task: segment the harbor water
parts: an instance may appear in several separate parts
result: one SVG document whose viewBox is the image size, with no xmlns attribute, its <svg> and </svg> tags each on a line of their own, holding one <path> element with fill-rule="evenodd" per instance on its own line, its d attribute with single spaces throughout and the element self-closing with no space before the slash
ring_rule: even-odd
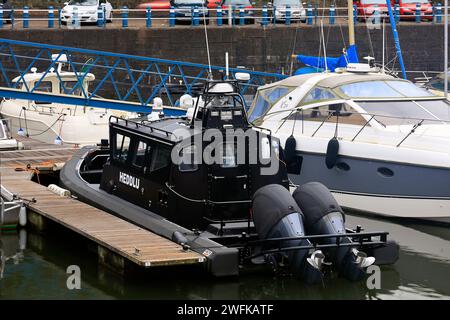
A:
<svg viewBox="0 0 450 320">
<path fill-rule="evenodd" d="M 331 274 L 322 285 L 308 286 L 296 279 L 284 275 L 275 275 L 268 269 L 258 270 L 254 272 L 244 272 L 241 276 L 223 279 L 213 278 L 197 269 L 175 268 L 149 269 L 144 272 L 122 276 L 98 264 L 96 254 L 86 249 L 86 243 L 66 230 L 38 234 L 34 231 L 3 231 L 0 236 L 1 265 L 0 280 L 0 299 L 450 299 L 450 235 L 448 227 L 395 222 L 352 215 L 347 215 L 348 226 L 362 225 L 368 230 L 386 230 L 401 245 L 400 258 L 395 265 L 381 267 L 381 289 L 369 290 L 364 282 L 353 283 Z M 81 289 L 69 290 L 67 286 L 68 277 L 67 268 L 72 265 L 79 265 L 81 273 Z"/>
</svg>

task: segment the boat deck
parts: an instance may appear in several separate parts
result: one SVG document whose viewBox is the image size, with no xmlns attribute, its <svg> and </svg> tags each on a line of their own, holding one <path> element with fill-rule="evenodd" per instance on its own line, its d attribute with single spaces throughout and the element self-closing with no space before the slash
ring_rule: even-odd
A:
<svg viewBox="0 0 450 320">
<path fill-rule="evenodd" d="M 72 198 L 59 196 L 50 191 L 46 187 L 31 181 L 32 174 L 40 167 L 50 170 L 55 169 L 55 164 L 63 162 L 70 158 L 77 149 L 38 143 L 27 140 L 25 144 L 26 150 L 4 151 L 0 153 L 0 181 L 3 188 L 23 199 L 36 201 L 26 201 L 28 209 L 73 231 L 139 266 L 145 267 L 187 264 L 196 264 L 204 262 L 204 257 L 196 252 L 185 250 L 179 245 L 158 235 L 89 205 Z"/>
</svg>

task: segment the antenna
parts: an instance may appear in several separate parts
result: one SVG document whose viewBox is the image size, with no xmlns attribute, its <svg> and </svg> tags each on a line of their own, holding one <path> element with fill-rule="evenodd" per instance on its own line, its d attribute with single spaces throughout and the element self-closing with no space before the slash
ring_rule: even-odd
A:
<svg viewBox="0 0 450 320">
<path fill-rule="evenodd" d="M 212 80 L 213 77 L 212 72 L 210 55 L 209 46 L 208 35 L 206 23 L 206 14 L 204 5 L 202 2 L 203 20 L 205 34 L 205 38 L 207 53 L 208 62 L 209 72 L 209 78 Z M 207 8 L 206 10 L 208 10 Z"/>
</svg>

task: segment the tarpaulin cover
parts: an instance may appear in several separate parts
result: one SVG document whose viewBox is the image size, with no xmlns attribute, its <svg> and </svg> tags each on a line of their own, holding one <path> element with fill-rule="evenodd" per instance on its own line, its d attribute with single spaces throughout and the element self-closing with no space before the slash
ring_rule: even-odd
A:
<svg viewBox="0 0 450 320">
<path fill-rule="evenodd" d="M 338 57 L 327 57 L 327 58 L 315 56 L 297 55 L 296 57 L 298 61 L 306 65 L 315 69 L 319 69 L 323 70 L 327 69 L 332 72 L 334 72 L 336 68 L 342 67 L 346 67 L 348 63 L 357 63 L 359 62 L 357 53 L 357 49 L 356 45 L 352 45 L 348 47 L 345 53 Z M 294 73 L 297 74 L 297 71 L 302 72 L 300 68 Z"/>
</svg>

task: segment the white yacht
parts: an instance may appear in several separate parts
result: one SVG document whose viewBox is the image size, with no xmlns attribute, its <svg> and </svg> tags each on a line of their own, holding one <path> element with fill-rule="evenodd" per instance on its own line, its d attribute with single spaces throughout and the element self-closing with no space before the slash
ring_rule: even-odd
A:
<svg viewBox="0 0 450 320">
<path fill-rule="evenodd" d="M 414 85 L 410 82 L 377 72 L 367 65 L 349 64 L 346 69 L 339 69 L 334 73 L 308 74 L 290 77 L 281 81 L 260 87 L 249 111 L 249 119 L 255 124 L 271 130 L 274 135 L 280 138 L 285 149 L 286 161 L 289 169 L 291 182 L 297 186 L 310 181 L 320 181 L 330 188 L 341 206 L 369 213 L 392 217 L 423 219 L 450 223 L 450 106 L 446 100 Z"/>
<path fill-rule="evenodd" d="M 126 112 L 81 106 L 75 106 L 56 103 L 15 99 L 3 99 L 0 105 L 0 113 L 3 118 L 10 119 L 11 123 L 11 131 L 16 132 L 20 135 L 30 137 L 44 142 L 78 146 L 94 144 L 103 139 L 108 138 L 108 122 L 111 115 L 126 117 L 137 116 Z M 25 91 L 29 88 L 34 88 L 35 92 L 40 92 L 56 94 L 68 94 L 82 97 L 83 92 L 88 92 L 90 82 L 95 81 L 95 76 L 90 73 L 84 74 L 83 85 L 79 85 L 75 72 L 62 70 L 67 59 L 64 54 L 57 60 L 57 73 L 53 68 L 46 74 L 38 72 L 36 68 L 32 68 L 29 74 L 13 79 L 13 83 L 18 83 L 18 89 Z"/>
</svg>

